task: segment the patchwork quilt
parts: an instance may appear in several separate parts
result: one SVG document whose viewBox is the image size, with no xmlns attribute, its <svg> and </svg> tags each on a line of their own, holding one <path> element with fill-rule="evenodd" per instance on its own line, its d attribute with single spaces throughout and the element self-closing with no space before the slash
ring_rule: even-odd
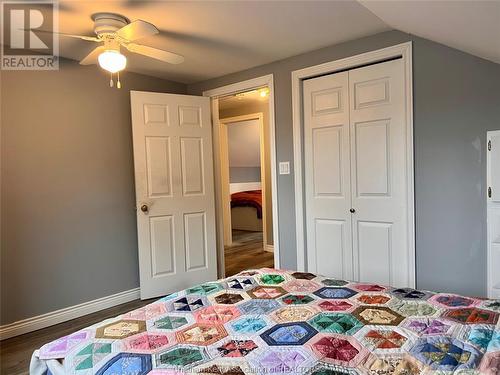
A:
<svg viewBox="0 0 500 375">
<path fill-rule="evenodd" d="M 47 344 L 34 353 L 31 368 L 32 374 L 76 374 L 80 375 L 143 374 L 282 374 L 343 375 L 477 374 L 500 375 L 500 300 L 485 300 L 462 296 L 333 279 L 308 273 L 267 269 L 245 271 L 229 278 L 196 286 L 168 296 L 142 308 L 102 322 Z"/>
</svg>

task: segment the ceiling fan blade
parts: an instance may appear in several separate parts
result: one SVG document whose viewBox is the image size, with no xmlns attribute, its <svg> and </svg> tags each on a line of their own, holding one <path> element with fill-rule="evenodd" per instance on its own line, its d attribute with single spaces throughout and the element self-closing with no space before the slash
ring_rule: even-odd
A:
<svg viewBox="0 0 500 375">
<path fill-rule="evenodd" d="M 98 42 L 102 41 L 96 37 L 88 36 L 76 35 L 72 34 L 60 33 L 56 33 L 62 36 L 67 37 L 79 39 L 87 41 Z"/>
<path fill-rule="evenodd" d="M 142 20 L 136 20 L 123 27 L 116 32 L 120 37 L 129 41 L 132 41 L 157 34 L 159 33 L 159 30 L 152 24 Z"/>
<path fill-rule="evenodd" d="M 147 46 L 133 43 L 129 43 L 124 46 L 131 52 L 143 55 L 162 61 L 172 64 L 179 64 L 184 61 L 184 57 L 180 55 L 167 51 Z"/>
<path fill-rule="evenodd" d="M 105 51 L 105 50 L 104 46 L 98 46 L 90 52 L 87 56 L 83 58 L 80 62 L 81 65 L 89 65 L 96 64 L 98 60 L 98 56 L 103 52 Z"/>
<path fill-rule="evenodd" d="M 67 37 L 79 39 L 87 41 L 100 42 L 101 40 L 96 37 L 79 35 L 56 32 L 44 30 L 40 30 L 22 29 L 24 31 L 32 31 L 36 33 L 38 32 L 42 33 L 51 34 L 56 34 L 65 37 Z"/>
</svg>

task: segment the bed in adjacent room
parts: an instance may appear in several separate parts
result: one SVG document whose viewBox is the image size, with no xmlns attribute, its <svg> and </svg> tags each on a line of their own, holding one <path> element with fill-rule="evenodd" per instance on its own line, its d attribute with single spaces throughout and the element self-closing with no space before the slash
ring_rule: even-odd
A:
<svg viewBox="0 0 500 375">
<path fill-rule="evenodd" d="M 191 373 L 214 374 L 262 374 L 277 373 L 300 374 L 398 374 L 478 374 L 497 375 L 500 364 L 500 301 L 474 298 L 366 283 L 351 282 L 319 276 L 309 273 L 264 269 L 243 271 L 236 276 L 195 286 L 168 296 L 142 308 L 102 322 L 45 345 L 34 353 L 31 366 L 32 374 L 86 374 L 180 374 Z"/>
<path fill-rule="evenodd" d="M 250 231 L 263 231 L 262 222 L 262 190 L 248 190 L 246 191 L 238 191 L 231 194 L 231 225 L 232 229 Z"/>
</svg>

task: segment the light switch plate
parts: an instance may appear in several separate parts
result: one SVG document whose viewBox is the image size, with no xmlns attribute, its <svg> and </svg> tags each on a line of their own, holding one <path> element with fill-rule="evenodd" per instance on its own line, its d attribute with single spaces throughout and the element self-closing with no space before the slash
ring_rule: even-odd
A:
<svg viewBox="0 0 500 375">
<path fill-rule="evenodd" d="M 290 174 L 290 162 L 286 161 L 288 162 L 279 162 L 279 174 L 282 175 L 286 175 Z"/>
</svg>

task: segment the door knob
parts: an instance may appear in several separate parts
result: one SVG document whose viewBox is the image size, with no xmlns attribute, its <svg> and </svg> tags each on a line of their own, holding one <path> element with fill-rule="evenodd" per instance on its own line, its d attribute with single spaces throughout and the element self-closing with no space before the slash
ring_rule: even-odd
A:
<svg viewBox="0 0 500 375">
<path fill-rule="evenodd" d="M 348 211 L 350 211 L 350 213 L 355 213 L 356 212 L 354 208 L 352 208 Z"/>
<path fill-rule="evenodd" d="M 146 204 L 142 204 L 140 208 L 142 212 L 147 213 L 149 209 L 147 205 Z"/>
</svg>

